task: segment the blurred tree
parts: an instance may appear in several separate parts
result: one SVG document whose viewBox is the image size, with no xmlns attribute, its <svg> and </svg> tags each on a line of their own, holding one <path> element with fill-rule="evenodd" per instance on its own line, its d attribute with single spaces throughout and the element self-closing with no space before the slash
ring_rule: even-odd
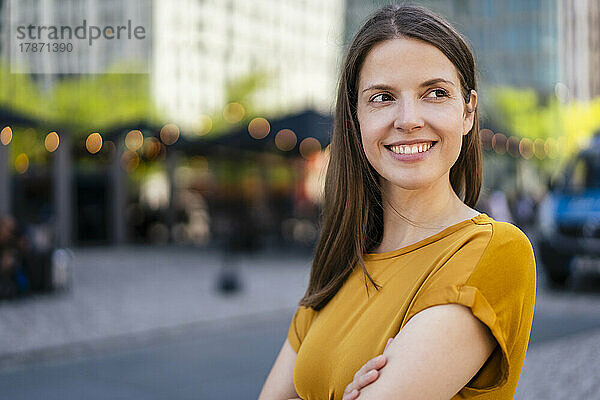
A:
<svg viewBox="0 0 600 400">
<path fill-rule="evenodd" d="M 212 129 L 208 137 L 213 137 L 221 134 L 229 130 L 234 125 L 238 123 L 247 123 L 256 116 L 256 112 L 259 107 L 255 106 L 257 100 L 255 95 L 268 83 L 270 74 L 264 71 L 253 71 L 230 81 L 226 84 L 225 91 L 225 103 L 210 116 L 212 121 Z M 235 123 L 231 123 L 224 118 L 223 111 L 225 106 L 230 103 L 240 103 L 244 111 L 242 119 Z"/>
<path fill-rule="evenodd" d="M 90 130 L 101 130 L 119 124 L 123 124 L 133 121 L 145 120 L 154 121 L 158 119 L 150 94 L 149 75 L 145 74 L 135 74 L 109 73 L 108 74 L 84 75 L 78 76 L 74 79 L 64 79 L 57 83 L 48 94 L 48 106 L 51 111 L 52 119 L 61 123 L 71 126 L 81 136 L 88 135 Z"/>
<path fill-rule="evenodd" d="M 48 124 L 48 129 L 57 130 L 68 128 L 78 137 L 83 137 L 95 130 L 100 131 L 118 124 L 141 120 L 157 121 L 158 117 L 150 95 L 149 74 L 110 73 L 102 74 L 83 74 L 59 79 L 46 91 L 27 74 L 12 74 L 7 64 L 0 64 L 0 106 L 4 107 L 39 118 Z"/>
<path fill-rule="evenodd" d="M 584 141 L 590 137 L 596 131 L 600 128 L 600 96 L 590 101 L 575 101 L 568 104 L 562 109 L 562 124 L 561 128 L 566 136 L 575 142 Z"/>
<path fill-rule="evenodd" d="M 549 101 L 546 107 L 541 104 L 539 96 L 533 89 L 520 89 L 509 87 L 500 87 L 492 91 L 493 97 L 492 101 L 495 107 L 496 114 L 491 114 L 492 119 L 496 117 L 500 126 L 511 134 L 523 137 L 528 137 L 532 139 L 539 138 L 545 139 L 560 134 L 556 130 L 556 118 L 559 116 L 554 112 L 547 112 L 551 110 L 555 112 L 557 103 L 554 99 Z"/>
<path fill-rule="evenodd" d="M 39 86 L 32 80 L 30 75 L 24 74 L 11 74 L 9 65 L 0 61 L 0 106 L 31 116 L 43 119 L 49 118 L 49 111 L 46 107 L 47 103 Z"/>
<path fill-rule="evenodd" d="M 507 134 L 534 139 L 538 138 L 545 140 L 552 138 L 557 141 L 558 149 L 556 153 L 558 160 L 537 160 L 543 168 L 549 171 L 558 169 L 570 156 L 576 150 L 589 139 L 600 126 L 600 98 L 596 98 L 590 101 L 573 101 L 566 103 L 561 103 L 554 94 L 543 99 L 532 89 L 520 89 L 509 87 L 497 87 L 491 90 L 494 113 L 488 113 L 493 126 L 503 129 Z"/>
</svg>

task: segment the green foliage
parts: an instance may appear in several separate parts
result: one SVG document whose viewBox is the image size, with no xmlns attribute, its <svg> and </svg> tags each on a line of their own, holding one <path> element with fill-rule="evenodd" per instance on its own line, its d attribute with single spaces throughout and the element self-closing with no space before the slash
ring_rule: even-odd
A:
<svg viewBox="0 0 600 400">
<path fill-rule="evenodd" d="M 538 138 L 545 139 L 549 137 L 557 137 L 561 134 L 557 122 L 560 117 L 560 113 L 558 100 L 554 97 L 548 100 L 547 104 L 543 105 L 539 96 L 533 89 L 520 89 L 509 87 L 499 87 L 492 90 L 492 102 L 494 109 L 490 116 L 496 123 L 499 126 L 509 134 L 534 139 Z"/>
<path fill-rule="evenodd" d="M 254 71 L 231 81 L 226 86 L 226 102 L 240 102 L 251 103 L 251 99 L 254 94 L 268 82 L 268 75 L 262 71 Z"/>
<path fill-rule="evenodd" d="M 44 143 L 45 134 L 33 128 L 22 128 L 18 127 L 18 128 L 13 129 L 13 136 L 10 147 L 11 155 L 10 154 L 11 163 L 14 167 L 16 157 L 21 153 L 25 153 L 29 159 L 30 163 L 45 163 L 49 153 L 45 150 Z"/>
<path fill-rule="evenodd" d="M 14 74 L 10 73 L 10 66 L 0 60 L 0 106 L 7 108 L 19 113 L 43 119 L 49 118 L 49 112 L 47 108 L 45 99 L 38 85 L 32 80 L 30 75 L 24 74 Z"/>
<path fill-rule="evenodd" d="M 214 137 L 226 132 L 235 125 L 225 120 L 223 116 L 223 109 L 226 104 L 233 102 L 239 103 L 244 107 L 245 113 L 243 119 L 238 124 L 247 124 L 250 120 L 256 116 L 255 98 L 258 91 L 264 87 L 268 81 L 270 75 L 264 71 L 254 71 L 232 80 L 226 84 L 225 93 L 225 103 L 210 116 L 212 123 L 212 128 L 210 133 L 204 137 Z"/>
<path fill-rule="evenodd" d="M 567 105 L 562 111 L 562 122 L 563 120 L 562 130 L 566 136 L 577 142 L 581 142 L 590 137 L 596 131 L 600 128 L 600 96 L 590 101 L 575 101 Z"/>
<path fill-rule="evenodd" d="M 557 160 L 543 160 L 542 167 L 549 170 L 558 168 L 594 134 L 600 127 L 600 96 L 590 101 L 573 101 L 563 104 L 553 95 L 543 100 L 533 89 L 520 89 L 509 87 L 495 87 L 491 91 L 493 110 L 489 115 L 493 126 L 503 130 L 505 134 L 529 138 L 533 140 L 537 138 L 544 140 L 551 138 L 555 140 L 559 148 Z"/>
<path fill-rule="evenodd" d="M 82 136 L 88 134 L 90 130 L 98 130 L 119 124 L 145 119 L 150 120 L 155 119 L 156 114 L 153 107 L 149 91 L 149 76 L 145 74 L 115 74 L 84 75 L 73 79 L 66 79 L 59 82 L 48 94 L 48 105 L 55 120 L 76 128 Z"/>
<path fill-rule="evenodd" d="M 0 106 L 38 118 L 47 123 L 49 130 L 69 129 L 78 137 L 83 137 L 95 130 L 99 131 L 118 124 L 145 119 L 152 121 L 158 119 L 150 94 L 149 74 L 135 74 L 117 73 L 78 75 L 56 81 L 47 92 L 27 74 L 12 74 L 7 64 L 0 64 Z M 47 79 L 43 77 L 39 80 Z"/>
</svg>

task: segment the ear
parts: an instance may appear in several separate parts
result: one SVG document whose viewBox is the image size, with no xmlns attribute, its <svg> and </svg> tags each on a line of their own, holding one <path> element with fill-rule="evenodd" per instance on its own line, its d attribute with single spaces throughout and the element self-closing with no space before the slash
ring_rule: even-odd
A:
<svg viewBox="0 0 600 400">
<path fill-rule="evenodd" d="M 477 106 L 477 93 L 475 90 L 471 90 L 470 93 L 469 102 L 465 104 L 465 109 L 463 121 L 463 135 L 466 135 L 472 129 L 474 122 L 475 115 L 475 111 Z"/>
</svg>

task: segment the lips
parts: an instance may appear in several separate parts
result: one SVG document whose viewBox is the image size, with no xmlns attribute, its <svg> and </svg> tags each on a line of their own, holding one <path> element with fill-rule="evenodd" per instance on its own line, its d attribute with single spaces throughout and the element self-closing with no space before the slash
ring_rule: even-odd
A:
<svg viewBox="0 0 600 400">
<path fill-rule="evenodd" d="M 434 145 L 437 141 L 436 140 L 426 139 L 414 139 L 410 140 L 406 140 L 394 142 L 383 146 L 386 146 L 384 147 L 396 146 L 411 145 L 429 143 L 434 143 Z"/>
<path fill-rule="evenodd" d="M 391 145 L 389 146 L 385 145 L 385 146 L 392 158 L 399 161 L 408 162 L 417 162 L 426 159 L 429 155 L 437 143 L 436 141 L 431 141 L 427 142 L 422 142 L 409 145 L 395 146 Z"/>
<path fill-rule="evenodd" d="M 387 149 L 397 154 L 408 154 L 406 155 L 413 154 L 422 153 L 427 151 L 437 143 L 436 141 L 424 141 L 426 142 L 420 141 L 422 142 L 414 142 L 410 144 L 405 144 L 395 145 L 397 144 L 384 145 Z"/>
</svg>

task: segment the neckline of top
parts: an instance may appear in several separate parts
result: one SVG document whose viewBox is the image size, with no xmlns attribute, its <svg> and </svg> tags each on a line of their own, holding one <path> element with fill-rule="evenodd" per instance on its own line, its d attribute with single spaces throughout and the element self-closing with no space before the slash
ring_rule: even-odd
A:
<svg viewBox="0 0 600 400">
<path fill-rule="evenodd" d="M 459 222 L 449 226 L 439 232 L 418 241 L 412 244 L 407 245 L 395 250 L 393 250 L 381 253 L 367 253 L 363 254 L 363 261 L 372 260 L 380 260 L 395 257 L 407 253 L 443 238 L 457 231 L 466 226 L 473 224 L 479 224 L 491 218 L 484 213 L 480 213 L 474 217 Z"/>
</svg>

